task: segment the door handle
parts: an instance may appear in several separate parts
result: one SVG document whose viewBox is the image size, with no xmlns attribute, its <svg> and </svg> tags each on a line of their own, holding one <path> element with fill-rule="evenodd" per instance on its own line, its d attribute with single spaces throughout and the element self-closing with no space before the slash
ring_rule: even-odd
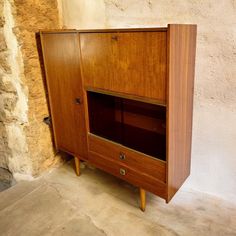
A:
<svg viewBox="0 0 236 236">
<path fill-rule="evenodd" d="M 82 102 L 80 98 L 75 98 L 75 103 L 77 104 L 81 104 Z"/>
</svg>

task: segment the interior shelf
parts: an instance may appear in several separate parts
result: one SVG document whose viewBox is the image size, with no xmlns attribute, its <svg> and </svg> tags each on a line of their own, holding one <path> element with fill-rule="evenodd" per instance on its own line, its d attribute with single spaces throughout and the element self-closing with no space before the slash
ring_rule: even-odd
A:
<svg viewBox="0 0 236 236">
<path fill-rule="evenodd" d="M 96 135 L 118 143 L 138 151 L 162 160 L 166 161 L 166 107 L 160 105 L 156 105 L 124 98 L 99 93 L 95 92 L 87 91 L 90 132 L 91 133 Z"/>
</svg>

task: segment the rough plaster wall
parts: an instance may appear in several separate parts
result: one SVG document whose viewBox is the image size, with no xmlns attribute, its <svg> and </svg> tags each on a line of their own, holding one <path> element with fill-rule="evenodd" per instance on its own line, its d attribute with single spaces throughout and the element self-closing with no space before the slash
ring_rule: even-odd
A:
<svg viewBox="0 0 236 236">
<path fill-rule="evenodd" d="M 4 97 L 2 95 L 4 92 L 8 93 L 9 89 L 5 89 L 7 88 L 3 82 L 4 78 L 4 75 L 9 74 L 10 70 L 7 59 L 8 51 L 5 39 L 4 33 L 4 29 L 5 19 L 3 11 L 4 7 L 4 3 L 0 1 L 0 102 L 1 100 L 0 107 L 0 136 L 0 167 L 5 168 L 7 168 L 7 157 L 10 156 L 10 152 L 8 148 L 7 147 L 6 141 L 7 139 L 7 135 L 4 121 L 5 121 L 4 101 Z M 11 87 L 10 85 L 10 89 L 11 91 Z"/>
<path fill-rule="evenodd" d="M 63 23 L 66 29 L 67 26 L 72 29 L 85 28 L 103 28 L 105 23 L 105 5 L 103 0 L 87 0 L 85 1 L 81 0 L 77 1 L 71 0 L 73 1 L 63 0 L 58 0 L 59 5 L 61 10 L 62 20 Z"/>
<path fill-rule="evenodd" d="M 179 1 L 169 0 L 109 0 L 89 1 L 86 5 L 83 0 L 73 0 L 69 1 L 61 0 L 62 4 L 62 9 L 64 28 L 103 28 L 165 26 L 169 23 L 194 23 L 198 25 L 197 53 L 196 64 L 195 89 L 193 128 L 192 161 L 192 168 L 191 175 L 185 186 L 202 191 L 207 192 L 235 201 L 236 189 L 236 106 L 236 81 L 235 83 L 236 72 L 236 0 L 230 0 L 219 1 L 209 0 L 205 1 L 189 0 L 183 0 Z M 83 15 L 77 13 L 83 11 Z"/>
<path fill-rule="evenodd" d="M 25 175 L 31 175 L 32 171 L 32 164 L 28 157 L 28 150 L 23 129 L 24 129 L 24 125 L 27 121 L 27 90 L 20 79 L 23 77 L 22 70 L 22 58 L 18 47 L 16 38 L 12 30 L 14 26 L 14 22 L 11 7 L 11 3 L 6 0 L 1 3 L 2 21 L 1 25 L 2 29 L 1 52 L 0 85 L 0 117 L 1 133 L 0 166 L 8 169 L 12 172 Z"/>
<path fill-rule="evenodd" d="M 17 179 L 37 175 L 44 170 L 58 162 L 60 159 L 54 152 L 49 127 L 42 122 L 44 117 L 48 116 L 48 111 L 42 75 L 38 56 L 35 33 L 42 29 L 58 28 L 60 27 L 56 0 L 45 1 L 41 0 L 5 0 L 0 2 L 0 8 L 2 15 L 0 19 L 0 36 L 1 40 L 0 47 L 0 59 L 1 63 L 0 72 L 0 129 L 1 133 L 0 142 L 0 167 L 8 168 L 14 175 Z"/>
<path fill-rule="evenodd" d="M 39 29 L 54 29 L 60 27 L 56 0 L 45 1 L 43 0 L 14 0 L 14 14 L 16 25 L 14 30 L 22 53 L 24 69 L 25 82 L 28 88 L 28 122 L 24 129 L 26 136 L 27 143 L 32 163 L 32 172 L 35 176 L 59 160 L 55 155 L 53 148 L 51 136 L 49 128 L 42 122 L 44 117 L 48 116 L 48 110 L 40 65 L 38 55 L 35 37 L 35 33 L 39 31 Z"/>
</svg>

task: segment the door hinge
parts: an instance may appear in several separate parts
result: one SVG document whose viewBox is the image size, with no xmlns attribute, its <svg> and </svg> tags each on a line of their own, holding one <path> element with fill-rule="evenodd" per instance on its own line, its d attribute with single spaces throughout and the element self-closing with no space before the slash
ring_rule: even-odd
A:
<svg viewBox="0 0 236 236">
<path fill-rule="evenodd" d="M 51 126 L 51 117 L 49 115 L 48 117 L 44 117 L 43 122 L 48 125 Z"/>
</svg>

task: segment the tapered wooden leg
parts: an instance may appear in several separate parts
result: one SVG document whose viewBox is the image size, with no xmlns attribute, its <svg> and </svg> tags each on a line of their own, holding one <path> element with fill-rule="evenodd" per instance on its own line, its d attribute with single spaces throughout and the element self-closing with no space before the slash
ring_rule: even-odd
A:
<svg viewBox="0 0 236 236">
<path fill-rule="evenodd" d="M 78 157 L 74 157 L 75 163 L 75 170 L 78 177 L 80 174 L 80 159 Z"/>
<path fill-rule="evenodd" d="M 145 211 L 146 205 L 146 191 L 144 189 L 140 188 L 140 209 L 143 211 Z"/>
</svg>

